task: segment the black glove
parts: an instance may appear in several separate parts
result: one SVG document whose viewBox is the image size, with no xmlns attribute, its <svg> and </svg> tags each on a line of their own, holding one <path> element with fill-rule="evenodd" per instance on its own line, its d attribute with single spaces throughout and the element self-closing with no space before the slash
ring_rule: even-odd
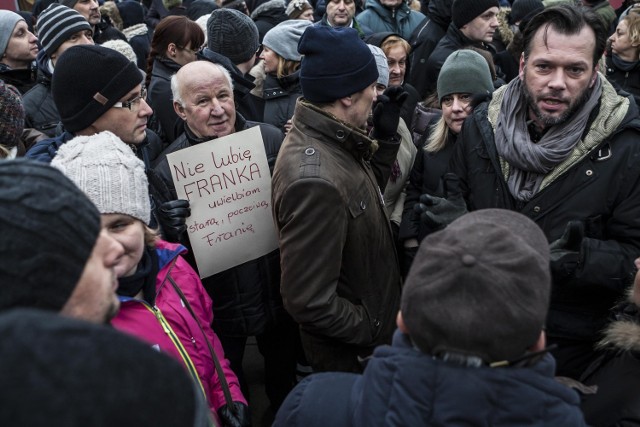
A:
<svg viewBox="0 0 640 427">
<path fill-rule="evenodd" d="M 251 418 L 248 406 L 240 402 L 233 402 L 231 406 L 226 404 L 219 408 L 217 412 L 223 427 L 247 427 L 251 425 Z"/>
<path fill-rule="evenodd" d="M 422 222 L 435 231 L 442 229 L 459 217 L 468 212 L 465 201 L 463 199 L 459 185 L 459 178 L 454 173 L 448 173 L 443 176 L 443 185 L 446 196 L 445 198 L 438 197 L 427 194 L 422 194 L 419 199 L 420 203 L 415 205 L 414 209 L 420 214 L 420 218 Z"/>
<path fill-rule="evenodd" d="M 562 236 L 550 244 L 550 256 L 551 270 L 554 275 L 562 277 L 567 277 L 574 274 L 580 262 L 580 252 L 582 241 L 584 237 L 584 224 L 580 221 L 570 221 L 567 225 Z"/>
<path fill-rule="evenodd" d="M 383 94 L 377 97 L 373 113 L 373 131 L 372 135 L 374 139 L 388 140 L 392 138 L 396 135 L 400 117 L 401 107 L 409 94 L 400 86 L 393 86 L 386 88 Z"/>
<path fill-rule="evenodd" d="M 174 242 L 179 242 L 182 235 L 186 230 L 186 218 L 191 215 L 189 201 L 179 199 L 162 203 L 156 210 L 158 222 L 160 223 L 163 236 L 167 241 Z"/>
</svg>

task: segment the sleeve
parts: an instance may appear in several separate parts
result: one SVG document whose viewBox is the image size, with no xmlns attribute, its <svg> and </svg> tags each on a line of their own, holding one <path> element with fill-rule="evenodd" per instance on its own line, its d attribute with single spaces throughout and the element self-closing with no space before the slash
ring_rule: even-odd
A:
<svg viewBox="0 0 640 427">
<path fill-rule="evenodd" d="M 389 140 L 377 140 L 378 144 L 378 149 L 374 154 L 370 162 L 371 167 L 381 192 L 384 193 L 391 171 L 393 164 L 396 159 L 401 142 L 401 138 L 395 139 L 396 138 Z"/>
<path fill-rule="evenodd" d="M 424 151 L 422 147 L 419 147 L 414 164 L 410 173 L 406 189 L 406 197 L 404 203 L 402 215 L 402 219 L 400 227 L 399 238 L 402 241 L 413 238 L 418 238 L 420 227 L 418 215 L 415 213 L 414 208 L 417 203 L 422 192 L 423 182 Z"/>
<path fill-rule="evenodd" d="M 286 309 L 301 327 L 310 332 L 331 337 L 342 342 L 360 345 L 369 345 L 374 337 L 365 307 L 357 305 L 337 294 L 337 289 L 340 285 L 343 247 L 346 241 L 350 211 L 336 187 L 331 183 L 319 178 L 306 178 L 297 181 L 290 185 L 275 202 L 275 211 L 281 251 L 281 292 Z"/>
</svg>

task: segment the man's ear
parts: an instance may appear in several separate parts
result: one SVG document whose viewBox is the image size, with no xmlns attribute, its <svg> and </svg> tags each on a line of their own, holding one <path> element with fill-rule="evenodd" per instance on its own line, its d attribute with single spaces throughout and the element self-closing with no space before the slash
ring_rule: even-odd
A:
<svg viewBox="0 0 640 427">
<path fill-rule="evenodd" d="M 599 61 L 594 68 L 593 76 L 589 85 L 589 88 L 592 88 L 594 85 L 598 76 L 599 66 L 599 64 L 600 66 Z"/>
<path fill-rule="evenodd" d="M 186 121 L 186 115 L 184 111 L 184 107 L 177 101 L 173 101 L 173 104 L 174 110 L 176 113 L 181 119 Z"/>
<path fill-rule="evenodd" d="M 348 96 L 339 99 L 340 103 L 345 107 L 350 107 L 353 103 L 353 101 L 352 96 Z"/>
<path fill-rule="evenodd" d="M 396 321 L 398 328 L 401 332 L 405 334 L 409 334 L 409 333 L 404 322 L 401 311 L 399 311 L 397 315 Z"/>
<path fill-rule="evenodd" d="M 519 63 L 519 76 L 520 80 L 523 80 L 524 78 L 525 60 L 524 55 L 524 51 L 521 55 Z"/>
</svg>

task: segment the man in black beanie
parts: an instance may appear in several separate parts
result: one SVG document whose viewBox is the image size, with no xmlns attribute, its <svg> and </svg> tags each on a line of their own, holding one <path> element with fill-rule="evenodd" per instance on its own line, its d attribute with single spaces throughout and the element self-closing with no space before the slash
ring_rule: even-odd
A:
<svg viewBox="0 0 640 427">
<path fill-rule="evenodd" d="M 427 93 L 435 92 L 438 76 L 441 68 L 448 56 L 453 52 L 462 48 L 473 46 L 490 52 L 492 56 L 496 53 L 491 44 L 494 34 L 500 24 L 497 17 L 499 10 L 499 0 L 454 0 L 452 5 L 451 14 L 452 21 L 449 25 L 446 33 L 427 60 L 424 77 L 427 87 Z"/>
<path fill-rule="evenodd" d="M 401 281 L 393 236 L 385 210 L 382 195 L 399 147 L 397 131 L 401 106 L 406 96 L 401 87 L 388 88 L 378 99 L 373 116 L 374 129 L 370 138 L 363 130 L 375 99 L 375 89 L 378 73 L 374 56 L 354 29 L 311 25 L 300 39 L 298 50 L 304 56 L 300 70 L 300 83 L 304 97 L 297 100 L 292 127 L 281 148 L 273 174 L 272 202 L 281 253 L 281 291 L 285 308 L 300 325 L 304 351 L 315 372 L 332 370 L 358 372 L 362 369 L 358 358 L 368 356 L 376 345 L 390 342 L 395 314 L 398 307 Z"/>
<path fill-rule="evenodd" d="M 34 161 L 21 159 L 0 162 L 0 236 L 0 311 L 18 307 L 38 308 L 57 312 L 63 315 L 103 324 L 117 313 L 119 301 L 116 295 L 117 281 L 113 267 L 124 253 L 122 245 L 100 229 L 100 213 L 83 193 L 57 169 Z"/>
<path fill-rule="evenodd" d="M 78 135 L 91 135 L 104 131 L 110 131 L 130 146 L 144 162 L 147 173 L 152 169 L 152 163 L 162 150 L 162 142 L 156 134 L 147 128 L 147 120 L 154 113 L 146 101 L 146 88 L 143 88 L 143 77 L 136 65 L 119 52 L 97 45 L 84 45 L 70 47 L 58 59 L 52 81 L 52 92 L 65 132 L 56 137 L 40 141 L 28 151 L 26 157 L 49 163 L 56 154 L 60 146 Z M 174 241 L 184 226 L 185 220 L 189 213 L 188 207 L 181 203 L 171 200 L 169 192 L 161 186 L 153 186 L 159 181 L 150 176 L 153 216 L 151 226 L 155 227 L 160 223 L 165 238 Z"/>
<path fill-rule="evenodd" d="M 277 414 L 274 427 L 359 426 L 525 426 L 585 426 L 577 395 L 554 379 L 554 360 L 545 350 L 544 325 L 551 287 L 548 244 L 543 232 L 534 222 L 522 214 L 500 209 L 485 209 L 462 216 L 445 229 L 427 236 L 422 243 L 404 287 L 392 345 L 377 348 L 362 375 L 327 373 L 309 376 L 293 390 Z"/>
</svg>

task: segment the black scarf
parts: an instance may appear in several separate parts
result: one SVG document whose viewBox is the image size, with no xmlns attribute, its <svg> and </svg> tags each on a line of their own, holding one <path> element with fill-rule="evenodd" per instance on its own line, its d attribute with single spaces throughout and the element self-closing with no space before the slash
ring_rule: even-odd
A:
<svg viewBox="0 0 640 427">
<path fill-rule="evenodd" d="M 117 294 L 123 296 L 133 297 L 143 290 L 143 299 L 152 306 L 155 305 L 156 292 L 155 287 L 158 270 L 158 256 L 154 247 L 145 246 L 143 256 L 134 275 L 118 278 L 119 286 L 117 290 Z"/>
</svg>

